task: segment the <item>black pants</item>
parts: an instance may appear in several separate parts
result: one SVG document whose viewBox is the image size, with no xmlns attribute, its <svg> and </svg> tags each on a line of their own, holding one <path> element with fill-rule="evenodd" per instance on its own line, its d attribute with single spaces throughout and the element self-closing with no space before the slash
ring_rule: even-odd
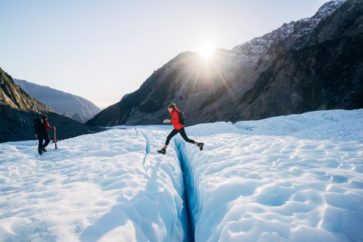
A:
<svg viewBox="0 0 363 242">
<path fill-rule="evenodd" d="M 40 134 L 39 136 L 38 134 L 38 139 L 39 143 L 38 148 L 40 151 L 43 147 L 44 148 L 49 144 L 50 140 L 50 138 L 48 134 Z"/>
<path fill-rule="evenodd" d="M 166 140 L 165 145 L 168 145 L 172 137 L 176 135 L 177 133 L 181 133 L 180 134 L 185 141 L 191 143 L 195 144 L 196 143 L 195 141 L 188 138 L 187 136 L 184 128 L 178 130 L 174 129 L 173 129 L 169 135 L 168 135 Z"/>
</svg>

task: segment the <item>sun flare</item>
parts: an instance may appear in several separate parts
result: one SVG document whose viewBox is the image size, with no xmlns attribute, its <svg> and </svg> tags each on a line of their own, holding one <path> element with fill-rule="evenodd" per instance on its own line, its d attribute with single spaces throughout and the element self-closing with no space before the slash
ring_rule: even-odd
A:
<svg viewBox="0 0 363 242">
<path fill-rule="evenodd" d="M 205 44 L 201 45 L 199 49 L 198 50 L 199 55 L 205 60 L 211 60 L 213 57 L 215 50 L 215 49 L 214 45 L 213 45 L 209 43 L 207 44 Z"/>
</svg>

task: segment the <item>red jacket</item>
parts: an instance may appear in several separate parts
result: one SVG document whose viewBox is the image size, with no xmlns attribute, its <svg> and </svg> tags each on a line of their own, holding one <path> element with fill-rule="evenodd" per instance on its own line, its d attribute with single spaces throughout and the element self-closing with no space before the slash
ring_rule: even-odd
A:
<svg viewBox="0 0 363 242">
<path fill-rule="evenodd" d="M 44 121 L 44 126 L 47 131 L 52 130 L 50 129 L 54 129 L 53 128 L 49 123 L 48 121 Z"/>
<path fill-rule="evenodd" d="M 180 110 L 176 108 L 174 109 L 170 112 L 171 116 L 171 122 L 174 127 L 176 130 L 180 130 L 180 129 L 184 128 L 184 125 L 180 123 L 179 119 L 180 111 Z"/>
</svg>

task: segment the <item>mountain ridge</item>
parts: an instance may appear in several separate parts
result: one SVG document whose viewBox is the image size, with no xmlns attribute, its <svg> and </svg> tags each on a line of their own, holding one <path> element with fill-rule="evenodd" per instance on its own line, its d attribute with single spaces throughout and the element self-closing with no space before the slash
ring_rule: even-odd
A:
<svg viewBox="0 0 363 242">
<path fill-rule="evenodd" d="M 47 104 L 50 107 L 56 112 L 62 115 L 66 116 L 75 120 L 83 123 L 90 119 L 97 114 L 101 109 L 88 100 L 84 98 L 61 90 L 55 89 L 51 87 L 29 82 L 25 80 L 15 79 L 14 78 L 14 82 L 18 85 L 30 95 L 43 103 Z"/>
<path fill-rule="evenodd" d="M 360 29 L 362 2 L 357 0 L 333 1 L 324 4 L 313 17 L 284 24 L 278 29 L 228 50 L 217 49 L 213 62 L 203 62 L 197 54 L 190 52 L 184 52 L 178 55 L 153 73 L 136 91 L 123 97 L 120 102 L 105 109 L 87 123 L 91 125 L 119 125 L 158 124 L 168 115 L 166 107 L 171 102 L 175 102 L 182 107 L 186 115 L 188 125 L 204 122 L 223 121 L 234 121 L 250 119 L 257 119 L 274 116 L 318 110 L 326 108 L 358 108 L 362 106 L 355 96 L 362 97 L 361 88 L 363 84 L 359 81 L 350 81 L 343 77 L 344 84 L 328 73 L 350 63 L 354 68 L 345 71 L 346 76 L 361 80 L 360 64 L 362 60 L 355 54 L 363 47 L 360 43 L 362 36 Z M 350 26 L 351 42 L 345 40 L 339 36 L 347 34 L 342 26 Z M 354 92 L 350 102 L 336 102 L 335 99 L 344 99 L 345 93 Z M 331 87 L 332 83 L 337 84 L 344 89 L 344 93 L 339 93 Z M 324 97 L 329 97 L 327 103 L 315 104 Z M 354 56 L 353 63 L 345 55 Z M 334 49 L 339 47 L 342 52 L 335 53 Z M 325 93 L 332 91 L 333 99 Z M 314 95 L 309 92 L 309 88 L 314 90 Z M 356 51 L 348 46 L 355 46 Z M 310 86 L 304 85 L 309 80 Z M 335 46 L 330 44 L 336 40 Z M 272 88 L 275 84 L 279 89 Z M 326 78 L 331 78 L 331 82 Z"/>
<path fill-rule="evenodd" d="M 34 135 L 33 120 L 41 115 L 47 115 L 51 124 L 57 127 L 57 135 L 58 139 L 64 139 L 84 134 L 95 132 L 101 130 L 98 128 L 86 126 L 71 119 L 52 112 L 50 107 L 47 106 L 27 94 L 27 93 L 14 83 L 12 77 L 0 68 L 0 128 L 0 142 L 16 141 L 21 140 L 30 140 L 35 139 Z"/>
</svg>

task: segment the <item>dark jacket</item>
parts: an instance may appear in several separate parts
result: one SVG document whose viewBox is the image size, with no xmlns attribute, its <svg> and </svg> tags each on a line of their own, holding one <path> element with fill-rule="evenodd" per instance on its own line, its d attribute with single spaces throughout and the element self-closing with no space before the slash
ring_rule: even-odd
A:
<svg viewBox="0 0 363 242">
<path fill-rule="evenodd" d="M 48 135 L 49 130 L 53 128 L 52 127 L 49 123 L 49 122 L 44 120 L 40 118 L 34 120 L 34 129 L 35 133 L 39 136 L 43 136 Z"/>
</svg>

